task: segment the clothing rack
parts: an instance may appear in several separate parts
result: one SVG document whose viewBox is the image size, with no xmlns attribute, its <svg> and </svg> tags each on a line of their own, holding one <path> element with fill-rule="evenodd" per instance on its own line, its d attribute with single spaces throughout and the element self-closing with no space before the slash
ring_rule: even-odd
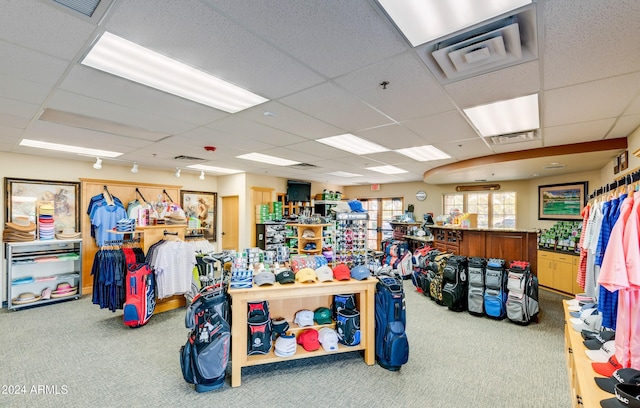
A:
<svg viewBox="0 0 640 408">
<path fill-rule="evenodd" d="M 166 195 L 167 199 L 168 198 L 171 203 L 174 203 L 173 199 L 170 197 L 166 190 L 163 189 L 163 194 Z"/>
<path fill-rule="evenodd" d="M 146 205 L 147 202 L 146 200 L 139 190 L 137 186 L 135 189 L 135 192 Z M 163 191 L 166 195 L 166 190 L 164 190 Z"/>
<path fill-rule="evenodd" d="M 627 186 L 640 181 L 640 169 L 637 169 L 625 175 L 611 183 L 609 183 L 599 188 L 594 190 L 592 194 L 588 197 L 591 199 L 613 191 L 622 186 Z"/>
</svg>

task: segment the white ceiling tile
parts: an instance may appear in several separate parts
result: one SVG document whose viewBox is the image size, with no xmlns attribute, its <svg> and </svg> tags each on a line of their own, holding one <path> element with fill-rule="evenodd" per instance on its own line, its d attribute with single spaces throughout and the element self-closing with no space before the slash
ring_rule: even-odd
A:
<svg viewBox="0 0 640 408">
<path fill-rule="evenodd" d="M 475 77 L 445 85 L 444 88 L 458 106 L 464 108 L 472 107 L 497 101 L 505 100 L 535 93 L 540 89 L 540 73 L 538 67 L 538 61 L 534 61 L 513 66 Z"/>
<path fill-rule="evenodd" d="M 115 135 L 98 132 L 85 129 L 80 129 L 48 122 L 36 121 L 24 133 L 25 138 L 57 143 L 82 146 L 83 147 L 124 152 L 130 151 L 133 148 L 140 148 L 151 145 L 150 141 Z"/>
<path fill-rule="evenodd" d="M 640 33 L 640 2 L 636 1 L 562 0 L 562 1 L 543 1 L 544 45 L 544 89 L 551 89 L 637 71 L 640 66 L 640 54 L 637 43 Z"/>
<path fill-rule="evenodd" d="M 625 116 L 626 115 L 640 114 L 640 93 L 630 104 L 624 112 Z"/>
<path fill-rule="evenodd" d="M 241 120 L 249 120 L 260 123 L 268 127 L 274 128 L 312 140 L 338 134 L 342 131 L 338 128 L 330 125 L 311 116 L 298 111 L 275 101 L 270 101 L 260 105 L 234 114 L 234 118 Z M 216 127 L 215 122 L 209 126 Z M 266 111 L 269 115 L 264 115 Z"/>
<path fill-rule="evenodd" d="M 16 44 L 54 56 L 69 60 L 77 56 L 82 47 L 90 38 L 95 26 L 81 19 L 59 10 L 55 7 L 48 5 L 46 1 L 14 1 L 11 6 L 4 6 L 0 18 L 0 38 L 12 43 Z"/>
<path fill-rule="evenodd" d="M 315 87 L 281 99 L 280 102 L 290 107 L 301 111 L 351 133 L 364 129 L 390 123 L 389 119 L 330 82 Z"/>
<path fill-rule="evenodd" d="M 614 124 L 614 119 L 604 119 L 601 120 L 585 122 L 553 127 L 545 127 L 543 134 L 544 146 L 548 146 L 563 145 L 582 142 L 598 140 L 602 140 Z"/>
<path fill-rule="evenodd" d="M 404 148 L 420 146 L 426 144 L 425 140 L 416 134 L 405 126 L 398 124 L 389 124 L 391 125 L 382 126 L 364 130 L 357 132 L 356 136 L 358 136 L 375 143 L 393 150 Z"/>
<path fill-rule="evenodd" d="M 307 139 L 258 123 L 246 120 L 240 117 L 234 116 L 230 116 L 207 126 L 207 128 L 213 129 L 238 138 L 235 140 L 253 140 L 260 141 L 267 144 L 273 145 L 285 145 L 307 141 Z"/>
<path fill-rule="evenodd" d="M 37 104 L 20 101 L 10 99 L 0 96 L 0 112 L 4 114 L 10 119 L 12 123 L 16 120 L 14 117 L 28 119 L 30 120 L 32 118 L 37 114 L 40 108 L 40 104 Z"/>
<path fill-rule="evenodd" d="M 231 0 L 215 1 L 207 1 L 237 20 L 242 21 L 244 26 L 264 37 L 271 43 L 290 55 L 330 78 L 352 71 L 405 51 L 407 47 L 397 34 L 366 1 L 343 1 L 337 0 L 304 2 L 284 2 L 276 0 L 251 0 L 239 1 Z"/>
<path fill-rule="evenodd" d="M 0 77 L 0 89 L 2 92 L 2 96 L 6 98 L 38 105 L 43 103 L 51 91 L 51 86 L 44 85 L 29 81 L 7 77 Z"/>
<path fill-rule="evenodd" d="M 614 77 L 604 80 L 586 83 L 558 89 L 544 91 L 544 127 L 548 127 L 599 119 L 616 117 L 621 114 L 637 94 L 640 87 L 640 72 L 632 74 Z M 639 85 L 630 88 L 629 83 Z"/>
<path fill-rule="evenodd" d="M 460 112 L 456 111 L 452 111 L 444 113 L 404 122 L 403 125 L 423 138 L 426 142 L 425 144 L 433 144 L 448 141 L 462 140 L 475 137 L 479 137 Z"/>
<path fill-rule="evenodd" d="M 27 118 L 9 114 L 4 114 L 0 113 L 0 123 L 3 124 L 3 128 L 7 127 L 21 130 L 27 127 L 31 119 Z M 2 105 L 2 101 L 0 98 L 0 112 L 3 112 Z"/>
<path fill-rule="evenodd" d="M 301 153 L 313 152 L 313 155 L 319 157 L 327 159 L 350 158 L 354 156 L 352 153 L 347 152 L 343 150 L 332 147 L 325 144 L 314 141 L 305 141 L 307 142 L 298 143 L 286 147 L 289 149 Z"/>
<path fill-rule="evenodd" d="M 390 58 L 379 63 L 348 74 L 336 79 L 335 82 L 363 100 L 397 121 L 402 121 L 447 111 L 453 109 L 453 105 L 442 88 L 433 78 L 422 62 L 412 53 L 406 53 Z M 383 81 L 388 83 L 386 88 L 380 85 Z"/>
<path fill-rule="evenodd" d="M 486 156 L 493 153 L 487 145 L 480 137 L 470 139 L 437 143 L 436 142 L 435 147 L 450 155 L 453 158 L 460 160 L 469 159 L 469 158 Z"/>
<path fill-rule="evenodd" d="M 0 41 L 0 58 L 4 61 L 0 65 L 0 75 L 7 77 L 29 81 L 49 86 L 53 86 L 68 67 L 68 61 L 9 43 L 5 41 Z"/>
<path fill-rule="evenodd" d="M 640 124 L 640 114 L 636 114 L 634 115 L 627 115 L 620 117 L 618 121 L 615 124 L 613 128 L 607 136 L 608 139 L 613 138 L 627 137 L 631 135 L 635 130 L 639 128 Z"/>
<path fill-rule="evenodd" d="M 320 83 L 324 78 L 298 62 L 252 33 L 252 27 L 248 30 L 241 27 L 230 19 L 197 0 L 183 0 L 179 2 L 166 2 L 159 8 L 155 0 L 136 0 L 138 1 L 121 3 L 118 13 L 107 22 L 106 28 L 123 37 L 168 56 L 186 62 L 195 67 L 269 99 L 274 99 Z M 145 25 L 141 28 L 138 21 L 146 21 Z M 194 43 L 201 46 L 187 46 Z"/>
</svg>

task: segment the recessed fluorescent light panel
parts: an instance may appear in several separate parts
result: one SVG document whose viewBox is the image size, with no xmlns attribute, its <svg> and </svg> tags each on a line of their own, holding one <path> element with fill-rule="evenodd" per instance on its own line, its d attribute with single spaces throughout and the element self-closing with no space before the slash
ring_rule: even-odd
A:
<svg viewBox="0 0 640 408">
<path fill-rule="evenodd" d="M 361 155 L 383 152 L 389 151 L 390 149 L 368 141 L 351 134 L 345 134 L 341 135 L 318 139 L 316 141 L 354 154 Z"/>
<path fill-rule="evenodd" d="M 457 0 L 453 1 L 437 0 L 378 0 L 378 2 L 408 40 L 414 47 L 447 35 L 531 3 L 531 0 Z"/>
<path fill-rule="evenodd" d="M 341 171 L 335 171 L 337 172 L 331 172 L 326 174 L 339 177 L 349 178 L 354 177 L 359 177 L 363 175 Z"/>
<path fill-rule="evenodd" d="M 239 170 L 223 168 L 213 166 L 201 165 L 190 165 L 185 167 L 189 168 L 201 170 L 214 173 L 231 174 L 241 173 L 244 171 Z M 176 177 L 180 177 L 180 169 L 177 169 L 175 175 Z"/>
<path fill-rule="evenodd" d="M 402 154 L 411 158 L 418 161 L 426 161 L 447 159 L 451 157 L 435 147 L 431 145 L 426 145 L 417 147 L 401 149 L 396 150 L 396 152 Z"/>
<path fill-rule="evenodd" d="M 84 65 L 133 81 L 183 98 L 230 113 L 234 113 L 262 103 L 267 101 L 267 99 L 201 71 L 105 31 L 81 62 Z"/>
<path fill-rule="evenodd" d="M 64 152 L 92 156 L 113 158 L 121 155 L 124 153 L 82 147 L 76 146 L 52 143 L 27 139 L 23 139 L 19 144 L 21 146 L 31 147 Z"/>
<path fill-rule="evenodd" d="M 539 128 L 539 119 L 538 96 L 537 94 L 530 95 L 509 100 L 497 102 L 466 109 L 463 110 L 467 116 L 483 137 L 507 134 L 526 131 Z"/>
<path fill-rule="evenodd" d="M 388 165 L 385 166 L 367 167 L 367 170 L 370 170 L 384 174 L 399 174 L 408 173 L 408 171 L 399 168 L 394 166 Z"/>
<path fill-rule="evenodd" d="M 300 162 L 290 160 L 262 154 L 258 153 L 243 154 L 245 155 L 236 156 L 237 158 L 255 161 L 274 165 L 283 166 L 289 166 L 299 164 Z"/>
</svg>

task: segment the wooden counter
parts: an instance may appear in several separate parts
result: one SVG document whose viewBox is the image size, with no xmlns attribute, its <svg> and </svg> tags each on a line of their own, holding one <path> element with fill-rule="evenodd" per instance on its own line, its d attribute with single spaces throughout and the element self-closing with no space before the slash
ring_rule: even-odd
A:
<svg viewBox="0 0 640 408">
<path fill-rule="evenodd" d="M 583 339 L 580 333 L 573 329 L 569 320 L 571 316 L 568 308 L 567 301 L 563 300 L 565 316 L 565 354 L 571 395 L 572 407 L 576 408 L 581 407 L 587 408 L 592 407 L 600 407 L 600 400 L 607 399 L 615 396 L 599 388 L 594 379 L 597 377 L 603 377 L 594 371 L 591 364 L 591 361 L 585 353 L 586 348 L 583 343 Z"/>
<path fill-rule="evenodd" d="M 508 263 L 515 260 L 529 261 L 532 273 L 537 274 L 537 232 L 529 230 L 501 229 L 464 229 L 446 226 L 429 226 L 434 238 L 433 247 L 441 251 L 472 257 L 497 258 L 503 259 Z"/>
<path fill-rule="evenodd" d="M 375 362 L 375 306 L 374 301 L 376 278 L 370 277 L 361 281 L 355 280 L 308 283 L 278 284 L 248 288 L 230 288 L 228 292 L 232 299 L 231 303 L 232 313 L 231 386 L 236 387 L 241 385 L 241 367 L 272 363 L 331 354 L 363 350 L 365 363 L 372 366 Z M 361 343 L 355 346 L 347 346 L 339 344 L 339 350 L 329 353 L 321 347 L 318 351 L 308 352 L 298 344 L 296 354 L 289 357 L 279 357 L 274 354 L 274 348 L 266 355 L 247 355 L 247 304 L 251 301 L 269 301 L 270 317 L 284 317 L 290 324 L 290 331 L 297 335 L 298 331 L 309 328 L 319 329 L 322 325 L 299 328 L 293 323 L 296 312 L 303 309 L 314 310 L 319 307 L 330 307 L 334 294 L 348 294 L 355 293 L 360 317 Z M 335 328 L 335 322 L 331 325 L 326 325 Z"/>
</svg>

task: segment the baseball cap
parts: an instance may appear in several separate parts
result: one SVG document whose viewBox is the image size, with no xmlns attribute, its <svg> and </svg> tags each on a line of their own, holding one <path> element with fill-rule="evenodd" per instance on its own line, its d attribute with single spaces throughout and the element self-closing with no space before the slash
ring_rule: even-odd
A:
<svg viewBox="0 0 640 408">
<path fill-rule="evenodd" d="M 318 338 L 318 331 L 314 329 L 308 329 L 301 332 L 298 337 L 297 343 L 303 346 L 306 351 L 314 351 L 320 349 L 320 344 Z"/>
<path fill-rule="evenodd" d="M 355 279 L 358 280 L 363 280 L 367 279 L 370 275 L 370 271 L 367 266 L 362 265 L 358 265 L 351 269 L 350 276 Z"/>
<path fill-rule="evenodd" d="M 611 340 L 615 340 L 615 331 L 606 330 L 595 334 L 589 338 L 584 340 L 583 343 L 588 350 L 598 350 L 602 345 Z"/>
<path fill-rule="evenodd" d="M 277 272 L 275 276 L 276 281 L 281 284 L 287 284 L 294 283 L 295 281 L 295 274 L 289 269 L 282 269 Z"/>
<path fill-rule="evenodd" d="M 275 344 L 274 355 L 281 357 L 288 357 L 294 355 L 296 352 L 297 347 L 296 344 L 296 339 L 295 335 L 291 334 L 292 335 L 283 334 L 276 339 Z"/>
<path fill-rule="evenodd" d="M 596 373 L 606 377 L 611 377 L 615 371 L 620 369 L 624 367 L 618 362 L 618 361 L 615 355 L 612 355 L 607 362 L 592 362 L 592 367 Z"/>
<path fill-rule="evenodd" d="M 623 368 L 615 371 L 610 378 L 602 378 L 598 377 L 594 378 L 597 385 L 603 390 L 612 394 L 614 394 L 614 389 L 616 384 L 624 383 L 629 384 L 640 385 L 640 371 L 635 369 L 629 368 Z"/>
<path fill-rule="evenodd" d="M 324 327 L 318 330 L 318 339 L 324 350 L 328 352 L 333 351 L 338 351 L 338 337 L 336 331 L 333 329 L 328 327 Z"/>
<path fill-rule="evenodd" d="M 272 332 L 273 338 L 284 335 L 289 329 L 289 324 L 285 318 L 280 317 L 276 317 L 271 319 L 272 328 Z"/>
<path fill-rule="evenodd" d="M 588 309 L 581 310 L 577 316 L 573 316 L 568 320 L 573 324 L 580 324 L 586 317 L 591 315 L 594 314 L 598 314 L 598 313 L 597 309 L 592 308 L 588 308 Z"/>
<path fill-rule="evenodd" d="M 333 281 L 333 272 L 331 268 L 327 265 L 323 265 L 316 269 L 315 272 L 319 282 Z"/>
<path fill-rule="evenodd" d="M 313 269 L 309 268 L 302 268 L 297 272 L 295 276 L 297 281 L 303 283 L 310 282 L 314 282 L 317 280 L 315 271 Z"/>
<path fill-rule="evenodd" d="M 351 277 L 349 268 L 344 264 L 339 264 L 333 268 L 333 273 L 334 277 L 338 280 L 350 280 Z"/>
<path fill-rule="evenodd" d="M 632 384 L 616 384 L 614 390 L 615 398 L 612 398 L 600 401 L 601 407 L 606 408 L 640 408 L 640 386 Z"/>
<path fill-rule="evenodd" d="M 273 285 L 275 282 L 275 275 L 270 272 L 264 271 L 257 273 L 254 277 L 254 283 L 258 286 L 269 285 Z"/>
<path fill-rule="evenodd" d="M 615 340 L 609 340 L 600 347 L 602 348 L 595 350 L 584 350 L 590 360 L 596 362 L 606 362 L 615 352 Z"/>
<path fill-rule="evenodd" d="M 593 331 L 595 332 L 600 331 L 602 322 L 602 315 L 598 313 L 595 309 L 588 309 L 584 311 L 585 317 L 581 317 L 580 319 L 570 318 L 571 323 L 574 330 L 580 332 L 583 330 Z"/>
<path fill-rule="evenodd" d="M 328 324 L 332 323 L 331 313 L 330 309 L 329 309 L 325 307 L 318 307 L 314 312 L 314 319 L 317 324 Z"/>
<path fill-rule="evenodd" d="M 310 310 L 304 309 L 306 310 L 301 310 L 295 313 L 294 323 L 301 327 L 312 326 L 314 325 L 314 313 Z"/>
<path fill-rule="evenodd" d="M 302 234 L 302 237 L 305 238 L 315 238 L 315 234 L 313 230 L 311 229 L 305 229 Z"/>
<path fill-rule="evenodd" d="M 589 303 L 582 306 L 575 306 L 567 308 L 571 311 L 573 307 L 573 311 L 569 312 L 572 317 L 577 317 L 579 318 L 582 311 L 589 309 L 597 308 L 597 304 L 595 303 Z"/>
</svg>

